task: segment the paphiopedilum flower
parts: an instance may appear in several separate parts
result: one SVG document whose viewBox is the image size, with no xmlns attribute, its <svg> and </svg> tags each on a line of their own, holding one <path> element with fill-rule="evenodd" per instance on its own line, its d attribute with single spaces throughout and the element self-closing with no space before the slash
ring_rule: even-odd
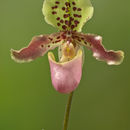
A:
<svg viewBox="0 0 130 130">
<path fill-rule="evenodd" d="M 69 93 L 75 90 L 77 87 L 80 81 L 82 74 L 83 56 L 84 58 L 83 47 L 81 46 L 84 46 L 90 50 L 92 51 L 93 55 L 97 60 L 104 61 L 109 65 L 118 65 L 123 61 L 124 53 L 121 51 L 115 51 L 111 50 L 109 51 L 104 48 L 102 44 L 102 37 L 98 35 L 92 34 L 85 34 L 81 33 L 81 30 L 83 26 L 93 15 L 94 8 L 93 8 L 91 3 L 90 0 L 44 0 L 43 7 L 42 11 L 45 17 L 46 22 L 57 28 L 60 32 L 48 35 L 42 35 L 33 37 L 31 41 L 28 46 L 18 51 L 12 49 L 11 51 L 11 55 L 14 60 L 21 63 L 25 62 L 29 62 L 43 55 L 50 50 L 55 49 L 53 48 L 59 47 L 58 52 L 59 58 L 59 62 L 55 61 L 55 58 L 52 52 L 48 52 L 48 57 L 50 65 L 52 83 L 54 87 L 58 92 L 63 93 Z"/>
</svg>

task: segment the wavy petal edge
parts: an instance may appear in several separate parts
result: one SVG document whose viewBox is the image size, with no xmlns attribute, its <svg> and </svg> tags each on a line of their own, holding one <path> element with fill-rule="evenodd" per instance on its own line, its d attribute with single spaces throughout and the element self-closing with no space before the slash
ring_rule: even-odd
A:
<svg viewBox="0 0 130 130">
<path fill-rule="evenodd" d="M 44 35 L 34 36 L 27 47 L 21 48 L 23 49 L 17 50 L 11 49 L 11 58 L 15 61 L 19 63 L 29 62 L 34 60 L 39 57 L 43 56 L 48 50 L 52 50 L 57 47 L 61 45 L 63 41 L 62 40 L 61 35 L 60 37 L 60 33 L 55 33 L 48 35 Z"/>
<path fill-rule="evenodd" d="M 124 56 L 124 52 L 120 50 L 119 51 L 109 50 L 105 49 L 105 48 L 102 44 L 102 37 L 98 35 L 94 34 L 89 34 L 77 33 L 77 35 L 78 35 L 81 42 L 77 41 L 80 44 L 85 46 L 90 50 L 93 52 L 93 58 L 94 56 L 97 60 L 101 61 L 105 61 L 108 65 L 119 65 L 123 62 Z"/>
</svg>

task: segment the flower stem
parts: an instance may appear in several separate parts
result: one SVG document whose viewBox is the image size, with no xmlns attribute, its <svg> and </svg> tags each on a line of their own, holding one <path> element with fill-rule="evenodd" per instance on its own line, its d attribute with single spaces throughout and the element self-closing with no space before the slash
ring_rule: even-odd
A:
<svg viewBox="0 0 130 130">
<path fill-rule="evenodd" d="M 71 92 L 69 95 L 68 101 L 66 107 L 65 113 L 64 122 L 63 130 L 67 130 L 68 126 L 69 117 L 70 113 L 71 106 L 73 94 L 75 92 Z"/>
</svg>

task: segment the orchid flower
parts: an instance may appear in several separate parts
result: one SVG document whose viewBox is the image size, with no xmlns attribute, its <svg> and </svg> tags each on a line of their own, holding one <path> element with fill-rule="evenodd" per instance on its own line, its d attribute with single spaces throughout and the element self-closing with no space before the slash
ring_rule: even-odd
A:
<svg viewBox="0 0 130 130">
<path fill-rule="evenodd" d="M 55 27 L 60 31 L 58 32 L 53 34 L 47 35 L 34 36 L 28 46 L 18 51 L 11 49 L 11 56 L 15 61 L 20 63 L 33 61 L 35 59 L 41 56 L 42 56 L 50 50 L 55 49 L 53 48 L 59 47 L 58 50 L 59 62 L 55 61 L 55 58 L 52 52 L 48 52 L 48 57 L 50 65 L 52 83 L 54 87 L 58 92 L 63 93 L 70 93 L 75 90 L 80 82 L 82 74 L 82 69 L 84 57 L 83 48 L 82 46 L 84 46 L 88 49 L 92 51 L 93 55 L 97 60 L 104 61 L 109 65 L 118 65 L 122 62 L 124 57 L 124 53 L 121 51 L 115 51 L 111 50 L 109 51 L 104 48 L 102 44 L 102 37 L 98 35 L 94 34 L 85 34 L 81 32 L 83 26 L 93 15 L 94 9 L 90 1 L 91 0 L 44 0 L 42 11 L 44 16 L 45 16 L 45 21 L 49 24 Z"/>
</svg>

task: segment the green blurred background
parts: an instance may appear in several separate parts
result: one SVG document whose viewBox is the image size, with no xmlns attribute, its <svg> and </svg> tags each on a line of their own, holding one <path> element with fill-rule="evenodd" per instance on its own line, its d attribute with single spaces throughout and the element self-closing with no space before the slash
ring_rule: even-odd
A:
<svg viewBox="0 0 130 130">
<path fill-rule="evenodd" d="M 46 130 L 61 130 L 62 128 L 65 105 L 67 100 L 67 95 L 60 94 L 53 89 L 51 82 L 49 66 L 47 55 L 37 59 L 34 62 L 22 64 L 15 63 L 10 57 L 10 48 L 19 49 L 22 47 L 27 46 L 29 42 L 34 35 L 54 33 L 56 29 L 52 27 L 45 22 L 41 11 L 43 0 L 0 0 L 0 130 L 42 130 L 43 128 Z M 78 88 L 75 92 L 73 100 L 70 122 L 69 123 L 69 130 L 130 130 L 130 57 L 130 1 L 128 0 L 120 1 L 122 0 L 92 0 L 93 5 L 95 8 L 95 12 L 93 18 L 83 27 L 83 32 L 95 33 L 103 36 L 103 43 L 107 49 L 122 50 L 125 52 L 125 58 L 123 63 L 119 66 L 109 66 L 105 63 L 96 61 L 92 56 L 92 53 L 86 49 L 85 54 L 85 63 L 84 63 L 82 79 Z M 57 50 L 53 51 L 56 55 Z"/>
</svg>

